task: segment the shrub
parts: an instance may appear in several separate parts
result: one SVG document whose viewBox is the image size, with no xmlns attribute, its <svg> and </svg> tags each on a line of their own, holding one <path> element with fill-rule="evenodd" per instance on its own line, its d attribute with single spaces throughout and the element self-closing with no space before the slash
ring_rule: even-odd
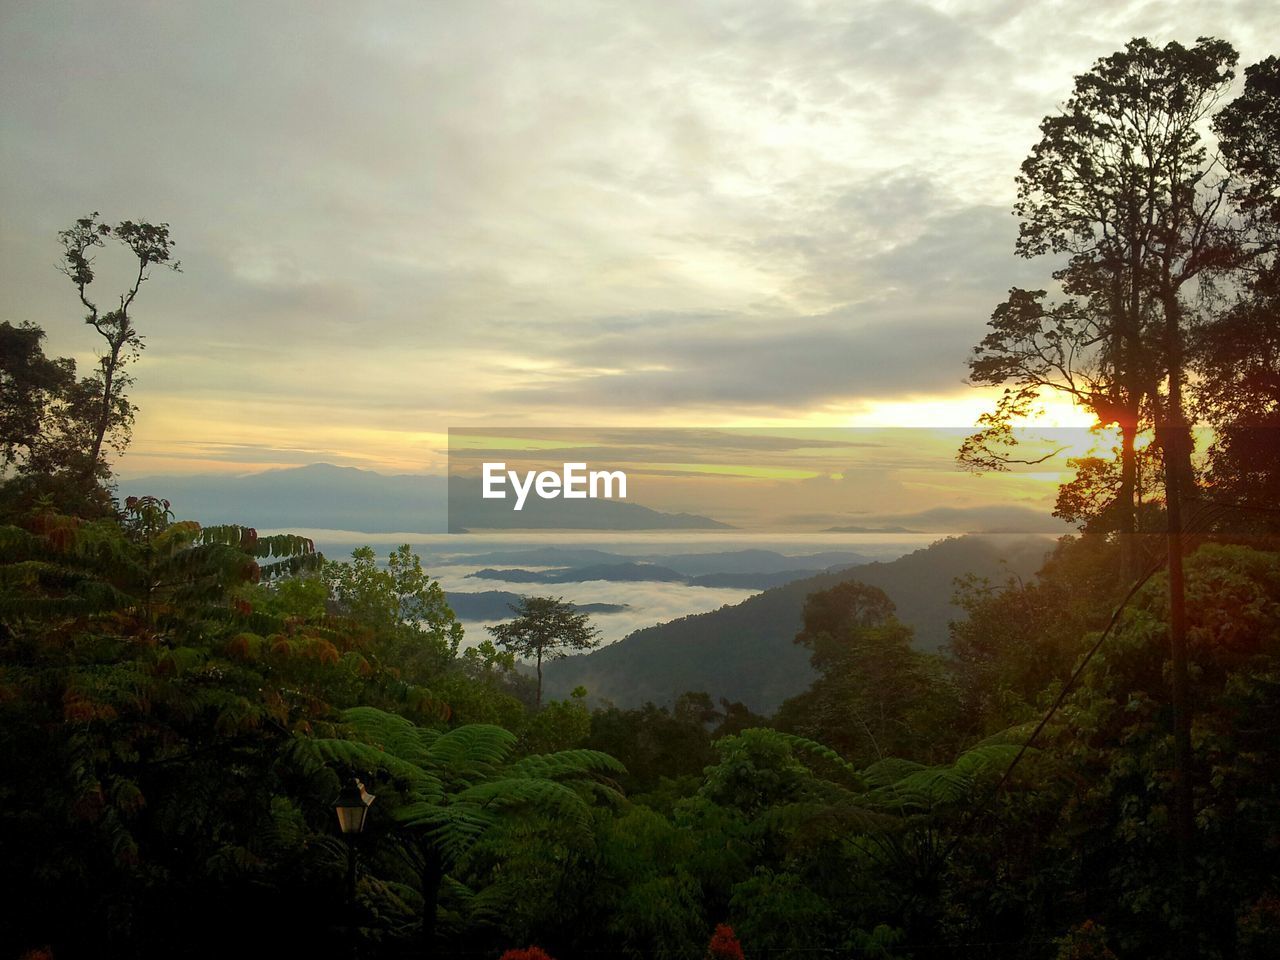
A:
<svg viewBox="0 0 1280 960">
<path fill-rule="evenodd" d="M 708 960 L 744 960 L 744 955 L 739 942 L 731 926 L 727 924 L 718 924 L 708 944 L 707 955 Z"/>
<path fill-rule="evenodd" d="M 530 946 L 531 947 L 510 949 L 504 952 L 498 960 L 555 960 L 550 955 L 538 947 Z"/>
</svg>

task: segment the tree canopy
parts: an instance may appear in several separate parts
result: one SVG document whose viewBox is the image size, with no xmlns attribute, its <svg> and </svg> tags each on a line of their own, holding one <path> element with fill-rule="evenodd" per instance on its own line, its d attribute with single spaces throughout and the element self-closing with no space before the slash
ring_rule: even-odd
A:
<svg viewBox="0 0 1280 960">
<path fill-rule="evenodd" d="M 566 656 L 572 651 L 587 650 L 599 645 L 599 631 L 591 625 L 589 615 L 578 611 L 562 598 L 542 597 L 524 597 L 516 604 L 510 606 L 515 619 L 486 628 L 497 644 L 515 656 L 531 658 L 535 661 L 537 680 L 536 705 L 541 705 L 542 693 L 542 670 L 544 661 Z"/>
</svg>

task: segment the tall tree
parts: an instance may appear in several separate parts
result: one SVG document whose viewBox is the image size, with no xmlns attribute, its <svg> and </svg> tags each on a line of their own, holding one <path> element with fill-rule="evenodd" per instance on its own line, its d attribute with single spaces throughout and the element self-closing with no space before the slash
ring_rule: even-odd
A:
<svg viewBox="0 0 1280 960">
<path fill-rule="evenodd" d="M 1063 307 L 1033 312 L 1030 319 L 1043 321 L 1031 332 L 1052 349 L 1047 356 L 1021 347 L 1029 338 L 988 339 L 983 345 L 1005 360 L 1017 389 L 1036 388 L 1036 363 L 1070 385 L 1055 362 L 1063 346 L 1092 345 L 1095 382 L 1086 384 L 1085 404 L 1099 415 L 1100 423 L 1117 423 L 1121 431 L 1120 534 L 1133 533 L 1133 503 L 1136 486 L 1136 433 L 1158 419 L 1171 482 L 1184 486 L 1191 482 L 1190 447 L 1183 402 L 1185 337 L 1189 323 L 1187 298 L 1211 273 L 1238 265 L 1242 254 L 1236 227 L 1226 215 L 1233 182 L 1206 147 L 1199 133 L 1233 78 L 1237 54 L 1227 42 L 1203 37 L 1191 48 L 1173 41 L 1162 48 L 1138 37 L 1076 79 L 1074 90 L 1061 112 L 1041 122 L 1041 138 L 1021 167 L 1015 213 L 1021 220 L 1016 250 L 1024 258 L 1050 254 L 1068 259 L 1052 274 L 1071 301 L 1070 326 L 1063 329 Z M 1133 550 L 1127 549 L 1125 567 L 1134 572 Z M 995 363 L 979 373 L 999 373 Z"/>
<path fill-rule="evenodd" d="M 509 607 L 517 616 L 510 621 L 486 628 L 500 646 L 519 657 L 529 657 L 535 660 L 537 679 L 536 706 L 541 707 L 543 661 L 565 657 L 571 651 L 579 651 L 591 649 L 599 645 L 599 631 L 590 624 L 588 615 L 577 611 L 562 598 L 540 597 L 523 597 L 518 603 Z"/>
<path fill-rule="evenodd" d="M 1107 298 L 1123 368 L 1151 403 L 1165 470 L 1165 502 L 1169 533 L 1169 625 L 1174 715 L 1175 823 L 1182 867 L 1190 867 L 1191 797 L 1189 784 L 1190 728 L 1182 558 L 1183 497 L 1192 490 L 1191 441 L 1184 401 L 1188 299 L 1199 282 L 1240 264 L 1242 252 L 1236 225 L 1227 218 L 1232 180 L 1207 150 L 1200 133 L 1233 79 L 1237 53 L 1226 41 L 1201 37 L 1191 49 L 1173 41 L 1160 48 L 1139 37 L 1080 76 L 1062 113 L 1041 122 L 1042 138 L 1023 165 L 1015 210 L 1022 220 L 1017 250 L 1025 256 L 1068 255 L 1067 265 L 1054 273 L 1068 293 Z M 1132 443 L 1124 443 L 1122 476 L 1132 477 Z M 1154 366 L 1159 379 L 1147 386 L 1134 371 Z"/>
<path fill-rule="evenodd" d="M 1195 377 L 1195 414 L 1213 427 L 1214 441 L 1209 450 L 1209 480 L 1213 498 L 1266 507 L 1280 500 L 1280 329 L 1280 159 L 1280 57 L 1272 56 L 1246 69 L 1244 90 L 1215 117 L 1214 125 L 1225 161 L 1234 178 L 1233 199 L 1250 230 L 1248 242 L 1251 255 L 1225 294 L 1225 307 L 1205 317 L 1196 329 L 1190 356 Z M 1247 526 L 1276 529 L 1277 519 L 1264 511 L 1249 512 Z"/>
<path fill-rule="evenodd" d="M 1272 56 L 1246 68 L 1243 91 L 1214 118 L 1214 126 L 1223 155 L 1235 180 L 1233 198 L 1244 214 L 1280 225 L 1280 56 Z"/>
<path fill-rule="evenodd" d="M 1163 396 L 1155 396 L 1166 423 L 1181 424 L 1186 292 L 1205 273 L 1238 262 L 1238 238 L 1224 218 L 1231 181 L 1208 152 L 1200 133 L 1234 76 L 1237 54 L 1227 42 L 1203 37 L 1190 49 L 1174 41 L 1161 48 L 1139 37 L 1076 79 L 1075 90 L 1061 113 L 1041 123 L 1042 138 L 1022 166 L 1015 211 L 1021 219 L 1018 253 L 1030 257 L 1050 253 L 1069 256 L 1067 265 L 1054 273 L 1067 291 L 1105 299 L 1126 376 L 1152 366 L 1167 381 Z M 1179 448 L 1179 459 L 1190 453 Z"/>
<path fill-rule="evenodd" d="M 103 445 L 109 443 L 119 451 L 127 444 L 135 410 L 124 392 L 133 380 L 126 369 L 139 355 L 145 343 L 135 327 L 130 312 L 142 285 L 150 276 L 151 267 L 158 265 L 177 271 L 181 264 L 171 258 L 173 243 L 166 223 L 122 221 L 113 227 L 100 219 L 96 211 L 58 234 L 63 250 L 62 270 L 74 284 L 81 302 L 88 312 L 84 321 L 97 331 L 106 345 L 99 359 L 99 368 L 92 380 L 97 400 L 90 419 L 91 431 L 84 471 L 86 476 L 97 474 L 104 469 L 101 459 Z M 95 282 L 93 251 L 105 246 L 108 240 L 113 240 L 128 250 L 136 265 L 130 281 L 114 307 L 103 309 L 90 296 L 90 286 Z"/>
</svg>

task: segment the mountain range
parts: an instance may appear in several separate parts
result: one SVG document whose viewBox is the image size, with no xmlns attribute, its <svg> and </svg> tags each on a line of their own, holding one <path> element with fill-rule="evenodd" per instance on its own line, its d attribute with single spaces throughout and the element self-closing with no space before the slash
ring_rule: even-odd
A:
<svg viewBox="0 0 1280 960">
<path fill-rule="evenodd" d="M 694 577 L 713 574 L 748 574 L 793 571 L 817 572 L 836 566 L 869 562 L 871 557 L 853 551 L 839 550 L 808 554 L 791 555 L 765 548 L 751 548 L 695 553 L 674 553 L 622 554 L 596 548 L 553 545 L 505 549 L 465 554 L 465 563 L 479 566 L 580 568 L 628 563 L 660 565 L 685 576 Z"/>
<path fill-rule="evenodd" d="M 723 529 L 727 526 L 709 518 L 685 513 L 664 513 L 635 503 L 613 500 L 536 500 L 518 514 L 496 501 L 457 499 L 450 505 L 447 477 L 422 474 L 386 475 L 362 469 L 319 463 L 305 466 L 273 469 L 247 475 L 209 474 L 137 477 L 120 481 L 119 496 L 152 495 L 168 499 L 179 518 L 197 518 L 203 523 L 235 523 L 268 529 L 297 528 L 359 531 L 370 533 L 418 532 L 423 533 L 464 532 L 472 528 L 525 529 L 656 530 Z"/>
</svg>

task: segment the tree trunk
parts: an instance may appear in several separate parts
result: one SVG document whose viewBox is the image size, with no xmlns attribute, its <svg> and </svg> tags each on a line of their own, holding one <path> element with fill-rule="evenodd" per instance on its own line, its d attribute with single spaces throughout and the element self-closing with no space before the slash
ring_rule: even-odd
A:
<svg viewBox="0 0 1280 960">
<path fill-rule="evenodd" d="M 117 369 L 119 353 L 123 346 L 127 330 L 127 326 L 118 338 L 110 341 L 111 351 L 103 364 L 104 382 L 103 394 L 98 419 L 94 429 L 94 437 L 84 475 L 86 479 L 95 475 L 105 436 L 110 426 L 112 393 L 115 373 Z"/>
<path fill-rule="evenodd" d="M 1135 435 L 1137 427 L 1137 418 L 1135 414 L 1128 422 L 1120 425 L 1122 442 L 1121 457 L 1121 479 L 1117 499 L 1117 532 L 1119 543 L 1122 579 L 1128 584 L 1140 577 L 1136 535 L 1136 500 L 1137 480 Z"/>
<path fill-rule="evenodd" d="M 1134 582 L 1141 574 L 1137 541 L 1136 504 L 1139 497 L 1136 438 L 1140 423 L 1142 401 L 1149 388 L 1142 374 L 1141 292 L 1137 279 L 1140 273 L 1140 248 L 1135 246 L 1131 252 L 1127 296 L 1122 281 L 1118 276 L 1115 301 L 1119 331 L 1117 380 L 1121 390 L 1124 421 L 1119 423 L 1122 441 L 1118 528 L 1121 558 L 1121 575 L 1126 582 Z"/>
<path fill-rule="evenodd" d="M 1168 366 L 1168 394 L 1165 415 L 1166 428 L 1177 428 L 1178 435 L 1172 451 L 1165 449 L 1165 459 L 1172 457 L 1179 493 L 1182 499 L 1195 498 L 1195 480 L 1192 465 L 1193 443 L 1185 417 L 1182 393 L 1184 357 L 1181 322 L 1181 307 L 1176 292 L 1170 292 L 1162 297 L 1165 320 L 1166 361 Z M 1184 515 L 1189 512 L 1183 503 Z"/>
<path fill-rule="evenodd" d="M 1190 908 L 1194 829 L 1193 799 L 1191 785 L 1191 709 L 1189 691 L 1185 586 L 1183 566 L 1184 538 L 1183 496 L 1190 489 L 1184 486 L 1184 478 L 1190 478 L 1191 441 L 1183 410 L 1182 393 L 1182 335 L 1179 304 L 1173 291 L 1166 290 L 1163 299 L 1165 318 L 1165 342 L 1168 371 L 1168 393 L 1163 418 L 1161 442 L 1165 465 L 1165 488 L 1168 538 L 1169 636 L 1172 679 L 1175 815 L 1174 823 L 1184 912 Z"/>
<path fill-rule="evenodd" d="M 424 951 L 429 953 L 433 945 L 437 922 L 439 892 L 444 874 L 442 860 L 438 852 L 429 847 L 425 852 L 424 864 L 420 876 L 423 900 L 423 905 L 421 939 Z"/>
<path fill-rule="evenodd" d="M 536 709 L 540 709 L 541 705 L 542 687 L 543 682 L 542 663 L 542 649 L 540 645 L 537 650 L 536 666 L 537 674 L 537 688 L 535 705 Z"/>
</svg>

